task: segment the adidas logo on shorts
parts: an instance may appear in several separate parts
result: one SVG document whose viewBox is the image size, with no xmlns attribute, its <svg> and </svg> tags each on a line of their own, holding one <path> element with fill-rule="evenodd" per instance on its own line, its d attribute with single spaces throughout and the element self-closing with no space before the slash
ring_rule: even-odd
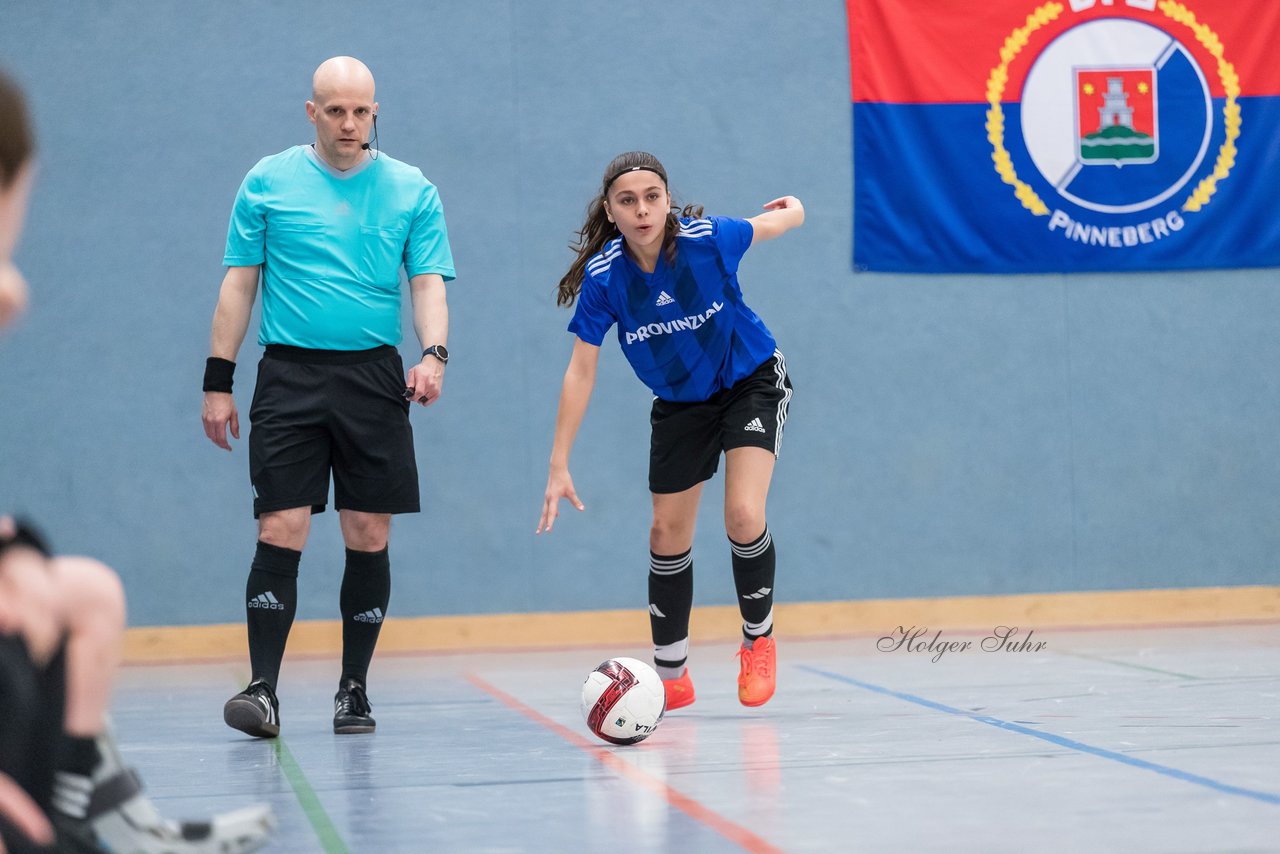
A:
<svg viewBox="0 0 1280 854">
<path fill-rule="evenodd" d="M 277 610 L 283 610 L 285 606 L 277 600 L 271 592 L 265 592 L 251 599 L 247 603 L 247 607 L 251 608 Z"/>
<path fill-rule="evenodd" d="M 661 291 L 656 301 L 655 305 L 659 307 L 665 306 L 675 302 L 673 298 L 664 291 Z"/>
<path fill-rule="evenodd" d="M 358 622 L 373 623 L 382 623 L 384 618 L 383 612 L 378 608 L 373 609 L 354 616 L 353 620 Z"/>
<path fill-rule="evenodd" d="M 747 431 L 751 431 L 763 433 L 767 433 L 763 426 L 760 418 L 756 417 L 751 420 L 743 429 Z"/>
</svg>

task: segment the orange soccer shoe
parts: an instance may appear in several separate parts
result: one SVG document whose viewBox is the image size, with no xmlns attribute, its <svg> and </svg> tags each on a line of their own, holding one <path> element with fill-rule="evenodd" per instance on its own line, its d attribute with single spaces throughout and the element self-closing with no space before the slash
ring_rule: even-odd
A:
<svg viewBox="0 0 1280 854">
<path fill-rule="evenodd" d="M 757 637 L 750 648 L 742 647 L 738 654 L 740 658 L 740 673 L 738 679 L 738 692 L 740 703 L 745 706 L 752 707 L 763 705 L 774 695 L 776 684 L 776 643 L 772 637 Z"/>
<path fill-rule="evenodd" d="M 694 688 L 687 667 L 685 672 L 677 679 L 663 680 L 663 684 L 666 702 L 666 711 L 672 711 L 692 704 L 696 698 Z"/>
</svg>

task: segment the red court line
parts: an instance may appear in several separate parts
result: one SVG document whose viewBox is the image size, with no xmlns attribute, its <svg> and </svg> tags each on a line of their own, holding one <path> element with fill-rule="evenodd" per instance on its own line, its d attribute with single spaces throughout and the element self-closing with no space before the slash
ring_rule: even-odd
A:
<svg viewBox="0 0 1280 854">
<path fill-rule="evenodd" d="M 574 746 L 586 752 L 610 770 L 663 797 L 672 806 L 753 854 L 783 854 L 782 850 L 774 846 L 745 828 L 731 821 L 614 754 L 611 750 L 600 746 L 542 714 L 472 672 L 465 676 L 473 685 L 497 699 L 502 703 L 555 733 Z"/>
</svg>

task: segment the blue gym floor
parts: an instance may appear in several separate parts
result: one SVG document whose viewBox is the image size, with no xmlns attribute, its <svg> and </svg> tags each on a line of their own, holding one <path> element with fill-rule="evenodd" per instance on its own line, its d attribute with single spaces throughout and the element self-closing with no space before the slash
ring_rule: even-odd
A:
<svg viewBox="0 0 1280 854">
<path fill-rule="evenodd" d="M 374 735 L 333 736 L 330 713 L 338 666 L 333 660 L 286 660 L 280 687 L 282 737 L 273 741 L 254 741 L 222 725 L 221 704 L 247 681 L 247 665 L 237 662 L 125 667 L 113 712 L 121 747 L 166 816 L 193 818 L 260 800 L 272 803 L 281 826 L 271 852 L 727 852 L 734 851 L 1213 852 L 1280 851 L 1280 624 L 1095 631 L 1036 629 L 1041 651 L 981 652 L 984 631 L 944 632 L 942 641 L 973 642 L 934 661 L 929 651 L 877 650 L 877 636 L 821 641 L 779 641 L 779 692 L 767 706 L 748 710 L 736 703 L 734 647 L 724 644 L 695 645 L 690 661 L 699 701 L 668 716 L 651 739 L 632 747 L 610 747 L 587 733 L 579 712 L 579 686 L 588 671 L 611 654 L 648 658 L 645 649 L 591 649 L 385 656 L 375 661 L 368 687 L 379 729 Z"/>
</svg>

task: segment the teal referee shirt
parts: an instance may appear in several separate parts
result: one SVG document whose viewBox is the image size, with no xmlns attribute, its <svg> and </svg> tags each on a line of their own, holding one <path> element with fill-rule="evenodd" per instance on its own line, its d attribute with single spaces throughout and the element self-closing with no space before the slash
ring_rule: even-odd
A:
<svg viewBox="0 0 1280 854">
<path fill-rule="evenodd" d="M 309 144 L 263 158 L 244 178 L 233 207 L 223 264 L 227 266 L 262 266 L 263 297 L 259 344 L 282 344 L 313 349 L 357 350 L 401 342 L 401 265 L 408 276 L 439 274 L 447 281 L 456 278 L 442 206 L 436 189 L 419 170 L 382 153 L 343 173 L 326 164 Z"/>
</svg>

